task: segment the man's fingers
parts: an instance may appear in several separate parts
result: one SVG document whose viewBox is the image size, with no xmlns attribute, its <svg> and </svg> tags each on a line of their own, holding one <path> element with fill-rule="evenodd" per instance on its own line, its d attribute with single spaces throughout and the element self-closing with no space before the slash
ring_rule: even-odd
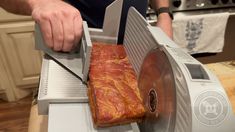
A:
<svg viewBox="0 0 235 132">
<path fill-rule="evenodd" d="M 46 46 L 50 47 L 48 48 L 53 48 L 53 42 L 52 33 L 51 26 L 48 15 L 39 13 L 37 9 L 36 11 L 33 11 L 32 14 L 33 19 L 39 24 L 42 34 L 44 40 L 46 44 Z"/>
<path fill-rule="evenodd" d="M 62 22 L 63 24 L 64 37 L 64 41 L 62 49 L 64 52 L 68 52 L 69 51 L 73 48 L 74 42 L 74 36 L 75 38 L 74 34 L 74 30 L 73 19 L 70 15 L 67 19 Z"/>
<path fill-rule="evenodd" d="M 63 47 L 64 36 L 63 33 L 64 35 L 63 31 L 63 27 L 62 23 L 58 17 L 54 16 L 55 17 L 51 17 L 50 21 L 52 29 L 52 34 L 54 45 L 53 44 L 53 49 L 56 51 L 61 51 Z"/>
<path fill-rule="evenodd" d="M 52 33 L 50 21 L 40 21 L 39 23 L 41 31 L 43 34 L 42 33 L 43 37 L 43 38 L 46 44 L 49 48 L 53 48 L 54 44 L 53 43 Z"/>
<path fill-rule="evenodd" d="M 80 15 L 80 14 L 74 18 L 74 29 L 75 41 L 75 45 L 77 45 L 80 40 L 82 36 L 83 29 L 82 26 L 83 26 L 82 23 L 82 19 Z"/>
</svg>

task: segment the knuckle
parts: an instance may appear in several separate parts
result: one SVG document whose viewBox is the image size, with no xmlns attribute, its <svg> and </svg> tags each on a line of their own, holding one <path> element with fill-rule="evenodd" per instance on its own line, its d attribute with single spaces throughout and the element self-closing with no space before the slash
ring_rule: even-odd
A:
<svg viewBox="0 0 235 132">
<path fill-rule="evenodd" d="M 68 9 L 69 10 L 62 10 L 61 13 L 63 17 L 68 18 L 72 18 L 74 16 L 74 12 Z"/>
<path fill-rule="evenodd" d="M 79 11 L 79 10 L 76 9 L 74 15 L 75 13 L 76 17 L 81 17 L 81 15 Z"/>
<path fill-rule="evenodd" d="M 65 43 L 67 44 L 64 44 L 63 49 L 63 51 L 70 51 L 72 49 L 73 45 L 74 44 L 69 43 Z"/>
<path fill-rule="evenodd" d="M 61 49 L 65 52 L 67 52 L 71 51 L 72 47 L 68 47 Z"/>
<path fill-rule="evenodd" d="M 63 36 L 61 35 L 57 35 L 56 38 L 55 38 L 58 43 L 61 43 L 63 40 Z"/>
<path fill-rule="evenodd" d="M 80 12 L 78 11 L 74 11 L 73 16 L 74 17 L 78 17 L 79 19 L 80 15 Z"/>
<path fill-rule="evenodd" d="M 40 18 L 43 20 L 49 20 L 51 16 L 50 13 L 46 12 L 44 12 L 40 14 Z"/>
<path fill-rule="evenodd" d="M 71 15 L 67 10 L 63 10 L 61 11 L 62 15 L 66 17 Z"/>
<path fill-rule="evenodd" d="M 53 47 L 54 50 L 57 51 L 61 51 L 62 49 L 62 44 L 56 43 Z"/>
<path fill-rule="evenodd" d="M 56 51 L 62 51 L 59 49 L 54 47 L 53 50 Z"/>
<path fill-rule="evenodd" d="M 54 17 L 58 17 L 59 16 L 59 12 L 57 11 L 52 11 L 54 12 L 50 12 L 50 15 Z"/>
<path fill-rule="evenodd" d="M 74 37 L 75 38 L 73 34 L 69 34 L 71 35 L 67 35 L 65 39 L 67 41 L 70 43 L 74 41 Z"/>
<path fill-rule="evenodd" d="M 32 18 L 36 21 L 38 22 L 39 21 L 39 17 L 38 12 L 34 11 L 32 13 Z"/>
</svg>

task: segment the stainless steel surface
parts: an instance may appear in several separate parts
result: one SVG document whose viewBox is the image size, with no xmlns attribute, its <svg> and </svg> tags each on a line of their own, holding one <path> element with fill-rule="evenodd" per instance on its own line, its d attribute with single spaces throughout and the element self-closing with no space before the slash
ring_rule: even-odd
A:
<svg viewBox="0 0 235 132">
<path fill-rule="evenodd" d="M 139 124 L 140 130 L 146 132 L 173 132 L 175 127 L 176 113 L 176 95 L 174 78 L 173 73 L 170 62 L 169 62 L 167 57 L 165 53 L 159 48 L 156 48 L 149 52 L 147 56 L 146 56 L 142 65 L 140 74 L 138 82 L 139 89 L 144 103 L 146 111 L 147 109 L 146 116 L 146 117 L 143 122 Z"/>
</svg>

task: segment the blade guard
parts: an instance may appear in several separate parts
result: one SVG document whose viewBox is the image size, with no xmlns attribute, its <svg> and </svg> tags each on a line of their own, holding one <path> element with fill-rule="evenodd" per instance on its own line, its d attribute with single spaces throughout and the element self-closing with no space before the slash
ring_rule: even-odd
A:
<svg viewBox="0 0 235 132">
<path fill-rule="evenodd" d="M 161 51 L 161 48 L 164 43 L 172 43 L 170 39 L 158 28 L 156 27 L 157 30 L 159 30 L 157 38 L 161 38 L 162 41 L 156 40 L 152 34 L 150 30 L 150 26 L 142 16 L 133 8 L 129 9 L 124 40 L 124 46 L 127 53 L 129 59 L 136 73 L 138 80 L 138 84 L 139 90 L 143 100 L 146 110 L 146 117 L 139 125 L 140 130 L 143 131 L 153 132 L 158 131 L 167 131 L 172 132 L 174 128 L 175 118 L 175 96 L 173 76 L 169 77 L 172 73 L 172 70 L 169 61 L 162 61 L 162 59 L 167 59 L 166 55 Z M 167 65 L 160 71 L 155 71 L 163 65 Z M 167 110 L 169 107 L 172 111 Z M 162 81 L 159 79 L 163 79 Z"/>
</svg>

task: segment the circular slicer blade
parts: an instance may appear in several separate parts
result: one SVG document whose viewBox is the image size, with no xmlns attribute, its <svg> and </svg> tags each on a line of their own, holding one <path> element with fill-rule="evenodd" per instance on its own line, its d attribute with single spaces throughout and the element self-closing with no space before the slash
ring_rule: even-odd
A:
<svg viewBox="0 0 235 132">
<path fill-rule="evenodd" d="M 140 130 L 144 132 L 173 132 L 174 130 L 175 123 L 176 103 L 176 95 L 175 88 L 174 77 L 171 65 L 166 55 L 161 49 L 157 48 L 150 51 L 145 58 L 142 64 L 141 70 L 138 81 L 139 88 L 142 99 L 145 106 L 146 111 L 147 110 L 145 119 L 140 123 L 139 124 Z"/>
</svg>

